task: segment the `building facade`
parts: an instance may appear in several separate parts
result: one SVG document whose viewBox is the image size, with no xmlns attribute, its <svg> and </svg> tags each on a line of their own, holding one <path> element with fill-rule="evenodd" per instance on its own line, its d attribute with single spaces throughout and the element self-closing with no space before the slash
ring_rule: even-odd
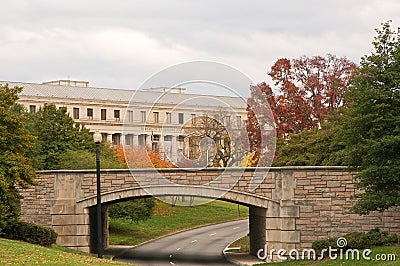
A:
<svg viewBox="0 0 400 266">
<path fill-rule="evenodd" d="M 101 132 L 104 141 L 110 142 L 115 145 L 140 146 L 155 150 L 172 161 L 176 161 L 180 153 L 190 158 L 189 137 L 185 132 L 185 128 L 190 126 L 194 118 L 201 116 L 216 116 L 224 113 L 224 123 L 229 123 L 229 127 L 240 130 L 244 124 L 246 116 L 246 103 L 244 99 L 237 97 L 217 96 L 193 94 L 188 94 L 184 88 L 151 88 L 143 90 L 134 90 L 90 87 L 89 82 L 83 81 L 59 80 L 41 83 L 28 83 L 0 81 L 3 85 L 7 83 L 10 87 L 18 86 L 23 87 L 19 101 L 29 112 L 36 112 L 45 104 L 53 104 L 57 107 L 66 107 L 71 117 L 77 122 L 85 126 L 93 133 L 97 131 Z"/>
</svg>

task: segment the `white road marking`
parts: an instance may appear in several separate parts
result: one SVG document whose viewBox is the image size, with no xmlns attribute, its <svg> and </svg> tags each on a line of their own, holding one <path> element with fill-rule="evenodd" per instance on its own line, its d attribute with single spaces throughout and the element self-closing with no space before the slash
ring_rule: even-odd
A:
<svg viewBox="0 0 400 266">
<path fill-rule="evenodd" d="M 236 230 L 234 229 L 239 229 L 241 227 L 235 227 L 232 229 Z"/>
<path fill-rule="evenodd" d="M 182 249 L 180 248 L 175 249 L 178 251 Z"/>
<path fill-rule="evenodd" d="M 197 242 L 197 240 L 193 240 L 193 241 L 190 242 L 193 243 Z"/>
<path fill-rule="evenodd" d="M 212 236 L 216 235 L 216 233 L 212 233 L 212 234 L 209 235 Z"/>
<path fill-rule="evenodd" d="M 171 265 L 175 265 L 175 263 L 171 262 L 170 263 Z"/>
<path fill-rule="evenodd" d="M 169 258 L 172 258 L 173 255 L 171 254 L 170 253 Z"/>
</svg>

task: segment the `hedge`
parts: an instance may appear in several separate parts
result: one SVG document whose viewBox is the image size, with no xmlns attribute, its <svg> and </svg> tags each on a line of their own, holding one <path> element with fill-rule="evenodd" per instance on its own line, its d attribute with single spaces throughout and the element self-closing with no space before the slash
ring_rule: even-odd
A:
<svg viewBox="0 0 400 266">
<path fill-rule="evenodd" d="M 57 233 L 53 229 L 41 226 L 36 224 L 20 221 L 9 222 L 2 230 L 1 233 L 3 237 L 14 240 L 18 240 L 47 247 L 50 247 L 51 245 L 56 243 Z"/>
</svg>

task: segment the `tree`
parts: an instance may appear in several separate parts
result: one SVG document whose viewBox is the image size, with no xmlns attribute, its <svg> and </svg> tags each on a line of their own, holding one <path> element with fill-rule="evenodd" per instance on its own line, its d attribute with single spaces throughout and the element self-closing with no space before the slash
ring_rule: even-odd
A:
<svg viewBox="0 0 400 266">
<path fill-rule="evenodd" d="M 88 129 L 73 121 L 64 107 L 57 109 L 54 104 L 46 104 L 36 113 L 31 113 L 27 126 L 31 133 L 37 137 L 36 145 L 29 151 L 29 156 L 32 160 L 35 167 L 40 170 L 55 169 L 61 169 L 61 156 L 66 152 L 70 150 L 81 150 L 94 151 L 94 147 L 93 140 Z"/>
<path fill-rule="evenodd" d="M 272 67 L 269 73 L 275 85 L 275 92 L 269 85 L 264 82 L 250 88 L 251 96 L 248 101 L 246 129 L 250 145 L 250 149 L 253 153 L 253 165 L 268 165 L 271 161 L 274 136 L 263 136 L 265 130 L 260 125 L 276 128 L 276 133 L 278 137 L 290 138 L 290 134 L 297 133 L 305 129 L 320 128 L 327 116 L 344 104 L 344 95 L 349 86 L 349 80 L 356 69 L 356 65 L 344 57 L 340 58 L 330 54 L 325 57 L 320 56 L 308 57 L 303 56 L 297 59 L 290 60 L 285 58 L 278 59 Z M 263 139 L 267 140 L 263 145 L 259 142 Z M 263 114 L 273 113 L 263 118 Z"/>
<path fill-rule="evenodd" d="M 116 155 L 119 161 L 124 164 L 131 168 L 174 168 L 174 165 L 170 162 L 162 159 L 159 153 L 151 150 L 146 150 L 145 148 L 137 147 L 119 146 L 117 149 Z"/>
<path fill-rule="evenodd" d="M 299 132 L 304 129 L 308 129 L 319 127 L 325 120 L 325 116 L 343 105 L 344 101 L 344 95 L 348 88 L 350 79 L 353 73 L 356 68 L 355 64 L 344 57 L 339 58 L 334 55 L 329 54 L 325 57 L 319 56 L 308 57 L 304 56 L 291 60 L 284 58 L 277 60 L 269 73 L 278 90 L 275 96 L 275 105 L 271 107 L 275 115 L 277 127 L 277 136 L 283 136 L 286 134 Z"/>
<path fill-rule="evenodd" d="M 277 144 L 275 161 L 273 162 L 273 166 L 307 166 L 330 165 L 343 165 L 343 157 L 341 153 L 345 147 L 343 142 L 337 139 L 337 135 L 340 130 L 340 114 L 329 115 L 329 120 L 321 125 L 321 128 L 313 128 L 309 130 L 306 129 L 298 133 L 290 135 L 290 138 L 279 138 Z"/>
<path fill-rule="evenodd" d="M 244 152 L 246 149 L 240 139 L 240 128 L 230 119 L 235 115 L 222 110 L 220 110 L 211 114 L 205 114 L 201 116 L 197 116 L 190 121 L 190 125 L 185 125 L 184 130 L 189 139 L 189 145 L 192 162 L 194 167 L 204 167 L 208 166 L 217 167 L 227 167 L 239 162 L 245 156 Z"/>
<path fill-rule="evenodd" d="M 251 86 L 250 89 L 251 95 L 247 102 L 247 109 L 246 131 L 241 133 L 242 141 L 248 140 L 249 150 L 250 152 L 247 156 L 246 162 L 249 164 L 246 166 L 270 166 L 274 156 L 276 140 L 276 130 L 275 132 L 276 124 L 276 112 L 274 112 L 277 102 L 270 86 L 264 82 L 255 86 Z"/>
<path fill-rule="evenodd" d="M 380 29 L 376 29 L 377 35 L 373 40 L 373 53 L 362 58 L 359 72 L 353 80 L 351 87 L 345 99 L 350 103 L 350 107 L 346 110 L 343 123 L 343 129 L 340 135 L 342 141 L 346 143 L 345 158 L 346 163 L 357 168 L 360 172 L 357 176 L 358 186 L 363 189 L 364 193 L 358 195 L 359 200 L 354 207 L 355 212 L 363 214 L 376 210 L 382 211 L 392 206 L 400 206 L 400 34 L 399 30 L 395 31 L 390 28 L 390 22 L 385 22 Z"/>
<path fill-rule="evenodd" d="M 133 221 L 137 223 L 141 220 L 146 220 L 151 218 L 155 204 L 154 198 L 140 198 L 134 200 L 123 202 L 118 203 L 110 206 L 109 211 L 109 216 L 115 219 L 120 218 L 130 220 L 132 223 Z"/>
<path fill-rule="evenodd" d="M 68 150 L 60 155 L 59 166 L 60 169 L 96 169 L 95 152 L 90 150 Z M 100 157 L 101 155 L 100 165 L 101 169 L 123 169 L 127 168 L 126 163 L 119 161 L 116 152 L 115 148 L 111 146 L 111 144 L 103 142 L 100 147 Z"/>
<path fill-rule="evenodd" d="M 34 184 L 35 172 L 30 160 L 25 155 L 25 151 L 33 146 L 35 138 L 29 133 L 24 124 L 26 119 L 22 106 L 16 103 L 18 99 L 18 94 L 22 91 L 22 87 L 9 88 L 7 83 L 6 85 L 0 85 L 0 231 L 6 222 L 18 218 L 20 214 L 20 201 L 21 197 L 17 188 L 24 188 Z"/>
</svg>

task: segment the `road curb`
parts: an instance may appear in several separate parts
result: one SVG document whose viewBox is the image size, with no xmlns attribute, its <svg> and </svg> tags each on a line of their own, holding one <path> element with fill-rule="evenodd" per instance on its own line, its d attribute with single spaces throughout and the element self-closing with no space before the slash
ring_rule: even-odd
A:
<svg viewBox="0 0 400 266">
<path fill-rule="evenodd" d="M 259 264 L 264 263 L 263 261 L 257 260 L 257 258 L 247 253 L 235 253 L 229 252 L 229 246 L 236 241 L 236 240 L 228 244 L 223 251 L 223 254 L 226 260 L 233 264 L 240 266 L 251 266 Z M 240 259 L 234 257 L 238 257 L 241 256 L 243 257 Z"/>
</svg>

